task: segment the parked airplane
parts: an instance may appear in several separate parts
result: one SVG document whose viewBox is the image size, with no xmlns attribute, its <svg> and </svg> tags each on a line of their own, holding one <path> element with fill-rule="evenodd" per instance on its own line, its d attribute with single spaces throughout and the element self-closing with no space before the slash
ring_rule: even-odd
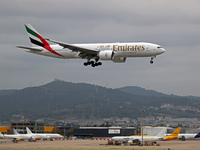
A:
<svg viewBox="0 0 200 150">
<path fill-rule="evenodd" d="M 170 135 L 165 135 L 163 140 L 161 141 L 166 141 L 179 139 L 179 136 L 178 136 L 181 129 L 181 127 L 179 127 Z"/>
<path fill-rule="evenodd" d="M 142 139 L 142 136 L 115 136 L 111 138 L 111 141 L 125 142 L 128 141 L 128 143 L 132 143 L 134 139 L 135 140 L 139 140 L 141 143 Z M 147 136 L 149 137 L 143 136 L 143 140 L 144 142 L 159 141 L 164 139 L 164 135 L 166 131 L 166 128 L 164 128 L 155 136 Z"/>
<path fill-rule="evenodd" d="M 180 134 L 178 135 L 179 137 L 182 141 L 189 140 L 193 140 L 199 138 L 200 140 L 200 132 L 197 134 L 189 134 L 191 133 Z"/>
<path fill-rule="evenodd" d="M 0 133 L 0 138 L 3 134 L 3 138 L 9 139 L 13 139 L 13 142 L 16 142 L 20 140 L 27 140 L 25 139 L 29 140 L 31 137 L 29 135 L 25 134 L 18 134 L 16 130 L 13 128 L 13 133 L 15 134 L 4 134 Z"/>
<path fill-rule="evenodd" d="M 183 141 L 187 140 L 191 140 L 195 139 L 200 138 L 200 132 L 197 134 L 186 134 L 188 133 L 183 134 L 179 134 L 181 127 L 179 127 L 170 135 L 167 134 L 163 137 L 166 138 L 162 140 L 165 141 L 179 139 Z"/>
<path fill-rule="evenodd" d="M 32 133 L 30 129 L 27 127 L 26 126 L 27 135 L 31 136 L 33 140 L 34 139 L 36 138 L 37 140 L 37 138 L 44 139 L 61 138 L 62 138 L 64 137 L 59 134 L 54 133 L 53 135 L 53 133 L 49 134 L 41 133 Z"/>
<path fill-rule="evenodd" d="M 163 141 L 167 141 L 172 140 L 179 139 L 179 135 L 178 137 L 181 127 L 178 127 L 173 133 L 169 135 L 165 134 L 162 140 Z M 154 136 L 150 135 L 144 135 L 144 137 L 156 137 L 153 135 Z M 135 137 L 135 135 L 134 135 L 130 137 Z"/>
<path fill-rule="evenodd" d="M 143 42 L 131 43 L 107 43 L 85 44 L 70 44 L 57 41 L 49 39 L 45 39 L 29 24 L 25 24 L 25 27 L 28 33 L 30 40 L 32 44 L 32 47 L 20 46 L 16 46 L 19 48 L 30 50 L 26 52 L 28 52 L 32 53 L 46 56 L 59 58 L 64 59 L 73 59 L 77 58 L 82 59 L 87 59 L 87 62 L 84 63 L 85 66 L 90 65 L 93 67 L 102 65 L 102 63 L 98 61 L 101 60 L 109 60 L 114 62 L 115 63 L 124 63 L 128 57 L 151 57 L 150 63 L 152 64 L 155 57 L 165 52 L 165 49 L 161 47 L 162 46 L 156 44 Z M 55 43 L 54 45 L 50 45 L 47 41 L 49 41 Z M 95 59 L 92 62 L 91 59 Z"/>
</svg>

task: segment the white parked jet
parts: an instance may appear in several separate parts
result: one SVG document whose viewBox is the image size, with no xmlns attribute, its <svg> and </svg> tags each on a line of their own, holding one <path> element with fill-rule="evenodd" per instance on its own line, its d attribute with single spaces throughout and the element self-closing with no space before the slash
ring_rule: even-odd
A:
<svg viewBox="0 0 200 150">
<path fill-rule="evenodd" d="M 107 43 L 85 44 L 70 44 L 57 41 L 49 39 L 45 39 L 29 24 L 25 24 L 25 27 L 28 33 L 30 40 L 32 44 L 32 47 L 20 46 L 16 46 L 19 48 L 27 49 L 28 51 L 27 52 L 46 56 L 59 58 L 64 59 L 73 59 L 77 58 L 82 59 L 87 59 L 87 62 L 84 63 L 85 66 L 90 65 L 93 67 L 98 66 L 103 64 L 98 60 L 108 60 L 112 61 L 116 63 L 124 63 L 128 57 L 151 57 L 151 59 L 150 63 L 152 64 L 155 57 L 165 52 L 165 49 L 161 47 L 162 46 L 156 44 L 143 42 L 131 43 Z M 50 45 L 47 41 L 50 41 L 56 44 Z M 93 59 L 96 61 L 91 61 L 91 59 Z"/>
<path fill-rule="evenodd" d="M 127 140 L 129 144 L 130 143 L 134 141 L 132 140 L 139 140 L 141 143 L 142 139 L 142 136 L 115 136 L 111 138 L 111 141 L 126 142 Z M 168 128 L 163 128 L 156 136 L 146 137 L 144 135 L 143 140 L 144 142 L 159 141 L 164 139 L 164 135 L 167 129 Z"/>
<path fill-rule="evenodd" d="M 26 134 L 18 134 L 16 130 L 13 128 L 13 133 L 15 134 L 4 134 L 0 133 L 0 137 L 2 138 L 9 139 L 13 139 L 13 142 L 16 142 L 20 140 L 26 140 L 27 139 L 28 140 L 32 137 Z"/>
<path fill-rule="evenodd" d="M 189 134 L 191 133 L 180 134 L 178 135 L 182 141 L 189 140 L 200 139 L 200 132 L 197 134 Z"/>
<path fill-rule="evenodd" d="M 31 136 L 31 139 L 36 139 L 34 138 L 38 139 L 36 138 L 45 139 L 59 138 L 63 138 L 64 137 L 59 134 L 55 134 L 57 133 L 53 134 L 38 133 L 32 133 L 30 129 L 27 127 L 26 126 L 27 135 Z"/>
</svg>

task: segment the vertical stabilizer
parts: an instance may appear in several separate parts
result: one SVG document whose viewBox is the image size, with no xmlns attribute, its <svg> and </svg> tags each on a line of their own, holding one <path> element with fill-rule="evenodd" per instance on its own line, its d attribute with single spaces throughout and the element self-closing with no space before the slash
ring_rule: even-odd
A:
<svg viewBox="0 0 200 150">
<path fill-rule="evenodd" d="M 29 128 L 27 126 L 26 128 L 27 134 L 33 134 Z"/>
<path fill-rule="evenodd" d="M 181 127 L 178 127 L 170 136 L 178 137 L 178 135 L 180 131 Z"/>
<path fill-rule="evenodd" d="M 200 132 L 194 137 L 195 138 L 200 138 Z"/>
<path fill-rule="evenodd" d="M 13 132 L 15 135 L 19 134 L 13 127 Z"/>
<path fill-rule="evenodd" d="M 45 48 L 47 50 L 52 53 L 56 55 L 64 57 L 62 55 L 53 50 L 49 44 L 36 30 L 29 24 L 25 24 L 25 27 L 27 31 L 31 42 L 33 47 L 39 47 L 37 46 Z M 19 47 L 22 48 L 24 47 Z"/>
<path fill-rule="evenodd" d="M 155 136 L 158 137 L 163 138 L 167 129 L 168 128 L 164 128 Z"/>
<path fill-rule="evenodd" d="M 4 138 L 4 136 L 0 131 L 0 138 Z"/>
<path fill-rule="evenodd" d="M 41 40 L 42 39 L 43 39 L 41 35 L 29 24 L 25 24 L 26 31 L 28 32 L 29 38 L 32 44 L 32 46 L 37 47 L 35 46 L 39 46 L 44 47 L 44 45 Z"/>
</svg>

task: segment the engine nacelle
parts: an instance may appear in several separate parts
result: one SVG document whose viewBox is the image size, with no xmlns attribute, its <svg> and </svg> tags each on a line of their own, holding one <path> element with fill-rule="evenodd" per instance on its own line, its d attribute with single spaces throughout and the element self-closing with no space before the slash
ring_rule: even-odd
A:
<svg viewBox="0 0 200 150">
<path fill-rule="evenodd" d="M 126 57 L 113 57 L 112 61 L 116 63 L 124 63 L 126 61 Z"/>
<path fill-rule="evenodd" d="M 113 58 L 114 52 L 111 50 L 103 50 L 105 51 L 100 51 L 98 57 L 99 55 L 99 59 L 102 60 L 112 60 Z"/>
</svg>

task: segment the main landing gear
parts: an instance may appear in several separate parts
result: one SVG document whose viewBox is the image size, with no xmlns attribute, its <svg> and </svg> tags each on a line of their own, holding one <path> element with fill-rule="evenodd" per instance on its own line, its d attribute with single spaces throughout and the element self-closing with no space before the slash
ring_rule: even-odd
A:
<svg viewBox="0 0 200 150">
<path fill-rule="evenodd" d="M 91 65 L 92 67 L 101 66 L 102 64 L 102 63 L 97 61 L 100 59 L 95 59 L 95 62 L 93 61 L 88 60 L 88 61 L 84 63 L 84 67 L 85 66 Z"/>
</svg>

